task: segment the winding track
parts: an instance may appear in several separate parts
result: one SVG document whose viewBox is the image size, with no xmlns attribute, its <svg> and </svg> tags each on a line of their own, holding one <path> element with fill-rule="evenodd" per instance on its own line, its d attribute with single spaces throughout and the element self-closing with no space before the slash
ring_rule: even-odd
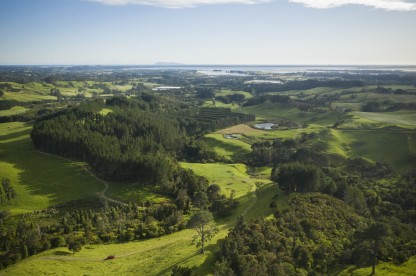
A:
<svg viewBox="0 0 416 276">
<path fill-rule="evenodd" d="M 97 197 L 98 197 L 104 200 L 118 204 L 125 206 L 127 206 L 127 204 L 123 202 L 107 197 L 105 194 L 109 187 L 108 183 L 105 181 L 97 177 L 90 169 L 87 163 L 86 164 L 80 165 L 88 174 L 100 182 L 104 185 L 104 189 L 102 191 L 98 192 L 95 193 Z M 39 153 L 48 156 L 61 159 L 70 162 L 78 162 L 68 158 L 44 152 L 38 150 Z"/>
</svg>

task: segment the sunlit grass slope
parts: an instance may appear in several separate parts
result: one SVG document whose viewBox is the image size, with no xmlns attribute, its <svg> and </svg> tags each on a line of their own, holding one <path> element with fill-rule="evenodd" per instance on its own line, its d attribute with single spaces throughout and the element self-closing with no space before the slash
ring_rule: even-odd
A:
<svg viewBox="0 0 416 276">
<path fill-rule="evenodd" d="M 210 164 L 192 163 L 181 162 L 181 167 L 191 169 L 195 174 L 199 175 L 204 176 L 212 183 L 218 184 L 221 188 L 223 193 L 228 197 L 233 189 L 234 190 L 236 198 L 243 196 L 250 192 L 255 191 L 256 187 L 255 183 L 259 180 L 252 178 L 246 173 L 247 167 L 243 164 L 230 164 L 214 163 Z"/>
<path fill-rule="evenodd" d="M 399 131 L 384 129 L 383 130 L 373 131 L 369 130 L 351 131 L 345 131 L 355 141 L 351 143 L 352 157 L 360 157 L 372 160 L 373 162 L 382 161 L 388 163 L 396 170 L 400 172 L 405 172 L 415 166 L 416 136 L 416 132 L 412 131 Z"/>
<path fill-rule="evenodd" d="M 48 84 L 33 82 L 23 84 L 11 82 L 7 84 L 11 85 L 11 89 L 4 90 L 4 94 L 0 99 L 9 100 L 14 100 L 22 102 L 42 101 L 45 100 L 56 100 L 56 97 L 50 95 L 50 90 L 52 86 Z"/>
<path fill-rule="evenodd" d="M 216 93 L 216 96 L 224 96 L 236 94 L 244 95 L 246 99 L 252 98 L 253 97 L 251 93 L 244 91 L 236 91 L 227 89 L 223 89 L 225 90 L 222 90 L 218 93 Z"/>
<path fill-rule="evenodd" d="M 59 89 L 60 93 L 65 97 L 72 97 L 81 94 L 88 98 L 92 97 L 93 93 L 104 93 L 104 88 L 111 92 L 114 90 L 125 92 L 132 88 L 132 84 L 118 85 L 114 84 L 111 82 L 78 81 L 77 81 L 56 81 L 52 83 L 40 82 L 31 82 L 23 84 L 12 82 L 1 82 L 10 86 L 3 90 L 4 95 L 0 99 L 1 100 L 13 100 L 21 102 L 32 102 L 49 100 L 48 101 L 58 100 L 56 96 L 51 95 L 51 89 L 54 88 Z"/>
<path fill-rule="evenodd" d="M 416 131 L 409 131 L 389 129 L 365 130 L 345 130 L 327 129 L 319 133 L 319 138 L 312 144 L 318 149 L 329 154 L 333 154 L 347 158 L 364 158 L 371 162 L 385 162 L 398 172 L 405 173 L 410 169 L 415 166 L 416 148 Z"/>
<path fill-rule="evenodd" d="M 379 262 L 376 267 L 376 275 L 387 276 L 393 276 L 406 275 L 411 276 L 415 275 L 416 267 L 416 257 L 414 256 L 406 262 L 402 264 L 398 265 L 388 262 Z M 352 275 L 353 276 L 366 276 L 371 275 L 372 269 L 371 267 L 359 268 L 352 266 L 340 272 L 337 272 L 332 275 L 348 276 Z"/>
<path fill-rule="evenodd" d="M 154 191 L 149 187 L 143 187 L 136 183 L 109 183 L 109 188 L 106 193 L 107 196 L 113 199 L 128 203 L 128 202 L 135 203 L 139 204 L 144 202 L 149 201 L 153 203 L 159 203 L 172 202 L 173 200 L 166 195 L 159 194 Z"/>
<path fill-rule="evenodd" d="M 31 129 L 30 124 L 18 122 L 0 124 L 0 177 L 4 177 L 9 178 L 13 187 L 16 191 L 17 197 L 8 202 L 4 202 L 0 204 L 0 210 L 9 210 L 13 213 L 21 213 L 44 209 L 51 205 L 93 195 L 94 193 L 103 189 L 103 185 L 97 180 L 86 172 L 82 163 L 66 161 L 60 158 L 47 156 L 36 151 L 33 146 L 29 136 Z"/>
<path fill-rule="evenodd" d="M 345 114 L 336 112 L 319 113 L 309 112 L 304 113 L 295 107 L 286 106 L 279 104 L 275 104 L 268 102 L 263 104 L 246 107 L 241 107 L 236 111 L 256 115 L 256 119 L 263 120 L 271 119 L 276 118 L 283 118 L 291 120 L 300 124 L 318 124 L 324 126 L 332 126 L 336 122 L 341 119 L 345 116 Z"/>
<path fill-rule="evenodd" d="M 401 127 L 414 128 L 416 127 L 416 112 L 412 111 L 402 110 L 401 111 L 391 112 L 376 112 L 378 113 L 370 112 L 354 112 L 353 114 L 366 119 L 372 121 L 376 123 L 383 123 L 386 125 L 396 125 Z"/>
<path fill-rule="evenodd" d="M 248 144 L 238 139 L 228 139 L 223 136 L 223 134 L 207 134 L 201 139 L 206 143 L 215 150 L 218 155 L 224 157 L 229 160 L 235 157 L 238 157 L 251 152 L 251 146 Z"/>
<path fill-rule="evenodd" d="M 20 106 L 15 106 L 7 110 L 0 110 L 0 116 L 10 116 L 20 114 L 26 112 L 28 109 L 24 107 Z"/>
<path fill-rule="evenodd" d="M 270 216 L 274 210 L 268 206 L 276 195 L 278 204 L 284 206 L 289 198 L 281 192 L 275 185 L 266 180 L 252 179 L 245 171 L 246 167 L 241 164 L 230 165 L 218 164 L 201 164 L 181 163 L 184 168 L 193 167 L 195 172 L 208 178 L 215 178 L 216 172 L 223 175 L 224 183 L 227 187 L 227 182 L 235 182 L 236 195 L 239 199 L 240 203 L 238 208 L 233 215 L 225 219 L 216 220 L 220 232 L 206 245 L 206 254 L 202 255 L 198 254 L 198 250 L 192 242 L 195 232 L 191 230 L 184 230 L 168 235 L 144 241 L 138 241 L 120 244 L 98 245 L 85 246 L 80 252 L 72 254 L 65 248 L 54 249 L 28 258 L 8 268 L 3 272 L 10 275 L 100 275 L 171 275 L 172 268 L 176 265 L 191 267 L 197 265 L 199 275 L 206 275 L 211 273 L 215 260 L 214 254 L 221 248 L 217 242 L 228 234 L 228 229 L 234 225 L 237 217 L 243 215 L 248 218 L 258 216 Z M 256 193 L 256 182 L 263 182 L 262 187 Z M 115 260 L 103 261 L 109 255 L 116 255 Z M 219 169 L 222 165 L 226 169 Z"/>
</svg>

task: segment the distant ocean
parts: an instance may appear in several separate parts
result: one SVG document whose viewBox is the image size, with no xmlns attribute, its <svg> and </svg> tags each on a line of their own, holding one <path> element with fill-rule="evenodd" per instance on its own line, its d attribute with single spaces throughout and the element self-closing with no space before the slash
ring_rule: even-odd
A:
<svg viewBox="0 0 416 276">
<path fill-rule="evenodd" d="M 291 65 L 138 65 L 136 66 L 126 66 L 123 70 L 135 70 L 133 69 L 141 70 L 145 69 L 149 70 L 194 70 L 213 75 L 236 74 L 240 74 L 243 72 L 258 72 L 281 73 L 315 72 L 329 72 L 366 71 L 393 71 L 412 72 L 416 72 L 416 65 L 413 66 L 409 65 L 406 66 L 384 65 L 377 66 L 373 65 L 295 65 L 297 66 Z"/>
</svg>

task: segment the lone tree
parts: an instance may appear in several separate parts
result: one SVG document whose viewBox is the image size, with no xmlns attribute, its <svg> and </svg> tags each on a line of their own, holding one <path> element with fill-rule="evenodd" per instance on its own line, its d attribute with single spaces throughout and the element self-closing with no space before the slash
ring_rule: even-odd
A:
<svg viewBox="0 0 416 276">
<path fill-rule="evenodd" d="M 208 211 L 201 211 L 192 217 L 187 224 L 188 228 L 193 228 L 198 233 L 194 237 L 194 241 L 197 241 L 197 247 L 201 246 L 201 254 L 205 254 L 205 248 L 204 246 L 206 241 L 208 241 L 216 234 L 217 230 L 214 223 L 213 215 Z"/>
<path fill-rule="evenodd" d="M 377 253 L 379 249 L 381 243 L 383 239 L 389 236 L 390 234 L 389 226 L 385 223 L 374 223 L 362 232 L 358 233 L 359 237 L 363 240 L 368 240 L 372 242 L 372 271 L 371 275 L 375 275 L 375 268 L 377 260 Z"/>
<path fill-rule="evenodd" d="M 73 253 L 73 254 L 80 251 L 82 247 L 81 241 L 77 240 L 77 239 L 74 240 L 69 242 L 68 245 L 68 249 L 72 251 Z"/>
</svg>

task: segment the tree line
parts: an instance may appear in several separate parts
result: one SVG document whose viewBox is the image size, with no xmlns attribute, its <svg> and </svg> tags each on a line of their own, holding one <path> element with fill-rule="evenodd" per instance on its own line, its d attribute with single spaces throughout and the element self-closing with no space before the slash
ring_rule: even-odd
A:
<svg viewBox="0 0 416 276">
<path fill-rule="evenodd" d="M 416 248 L 414 243 L 415 233 L 411 225 L 405 224 L 394 218 L 385 217 L 374 223 L 366 217 L 356 214 L 352 208 L 342 201 L 326 195 L 315 193 L 310 193 L 296 196 L 287 207 L 276 211 L 273 220 L 257 219 L 247 221 L 243 218 L 239 219 L 222 244 L 220 254 L 214 268 L 214 275 L 307 275 L 326 274 L 330 268 L 340 264 L 349 265 L 354 264 L 360 266 L 374 265 L 378 260 L 401 262 L 416 254 Z"/>
</svg>

